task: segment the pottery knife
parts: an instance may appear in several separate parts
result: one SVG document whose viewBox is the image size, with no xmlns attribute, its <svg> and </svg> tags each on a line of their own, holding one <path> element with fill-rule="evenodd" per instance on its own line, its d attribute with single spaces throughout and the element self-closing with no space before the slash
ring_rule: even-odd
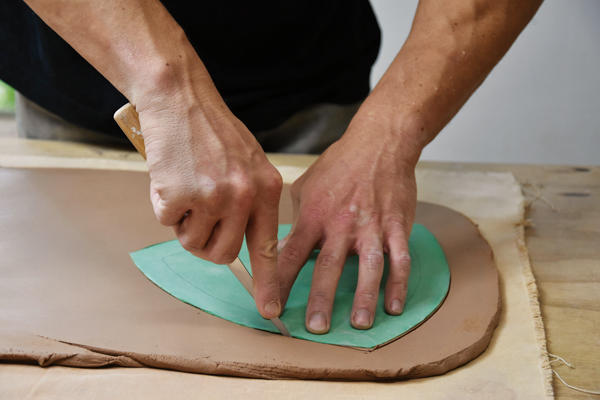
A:
<svg viewBox="0 0 600 400">
<path fill-rule="evenodd" d="M 133 105 L 129 103 L 122 107 L 114 114 L 114 118 L 119 126 L 132 143 L 138 152 L 146 159 L 145 147 L 140 124 L 139 117 Z M 241 261 L 238 256 L 228 267 L 243 286 L 254 299 L 253 290 L 252 277 Z M 273 323 L 283 336 L 291 337 L 289 332 L 278 317 L 269 320 Z"/>
</svg>

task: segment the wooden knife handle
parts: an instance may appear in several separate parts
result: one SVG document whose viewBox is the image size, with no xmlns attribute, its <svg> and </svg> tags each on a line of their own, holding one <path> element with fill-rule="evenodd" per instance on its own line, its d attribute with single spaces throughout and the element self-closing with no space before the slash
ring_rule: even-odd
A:
<svg viewBox="0 0 600 400">
<path fill-rule="evenodd" d="M 144 140 L 142 133 L 138 114 L 134 106 L 130 103 L 128 103 L 115 112 L 114 117 L 115 120 L 119 126 L 132 143 L 138 152 L 139 152 L 145 160 L 146 156 Z"/>
</svg>

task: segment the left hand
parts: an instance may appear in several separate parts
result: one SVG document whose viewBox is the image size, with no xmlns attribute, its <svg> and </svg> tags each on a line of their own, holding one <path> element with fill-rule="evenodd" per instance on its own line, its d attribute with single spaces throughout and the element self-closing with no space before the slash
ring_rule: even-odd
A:
<svg viewBox="0 0 600 400">
<path fill-rule="evenodd" d="M 331 146 L 291 187 L 294 210 L 294 222 L 290 234 L 281 242 L 278 266 L 283 306 L 287 302 L 292 285 L 314 248 L 321 249 L 316 261 L 306 313 L 306 327 L 311 333 L 322 334 L 329 331 L 335 293 L 347 256 L 359 254 L 359 275 L 351 315 L 352 326 L 358 329 L 369 329 L 373 324 L 384 267 L 384 253 L 389 254 L 390 266 L 385 293 L 385 311 L 396 316 L 402 312 L 406 296 L 410 264 L 408 244 L 416 207 L 416 186 L 414 168 L 418 155 L 414 156 L 413 145 L 403 140 L 371 113 L 365 118 L 359 116 L 355 117 L 343 138 Z"/>
<path fill-rule="evenodd" d="M 389 253 L 390 267 L 385 294 L 385 309 L 389 314 L 401 314 L 405 300 L 410 263 L 407 243 L 413 222 L 416 205 L 416 189 L 414 168 L 424 146 L 433 139 L 458 111 L 506 52 L 541 4 L 541 0 L 465 0 L 449 3 L 420 0 L 408 39 L 384 75 L 358 111 L 343 137 L 326 151 L 291 187 L 294 206 L 294 225 L 279 256 L 278 265 L 282 305 L 287 301 L 293 282 L 314 248 L 321 248 L 315 267 L 307 308 L 306 325 L 309 332 L 321 334 L 329 330 L 335 292 L 347 255 L 359 253 L 359 276 L 350 320 L 355 328 L 366 329 L 372 327 L 383 270 L 383 253 Z"/>
</svg>

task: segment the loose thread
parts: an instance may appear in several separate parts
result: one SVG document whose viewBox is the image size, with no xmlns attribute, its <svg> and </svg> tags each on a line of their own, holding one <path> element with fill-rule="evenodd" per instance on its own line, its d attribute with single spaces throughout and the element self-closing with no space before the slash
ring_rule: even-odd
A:
<svg viewBox="0 0 600 400">
<path fill-rule="evenodd" d="M 522 263 L 522 271 L 530 309 L 534 325 L 535 340 L 538 346 L 540 367 L 541 371 L 544 390 L 547 398 L 554 398 L 552 382 L 553 380 L 549 361 L 547 353 L 546 340 L 543 320 L 542 319 L 539 301 L 539 294 L 534 276 L 531 267 L 528 251 L 525 242 L 524 226 L 521 224 L 516 226 L 517 236 L 517 244 L 519 251 L 519 257 Z"/>
<path fill-rule="evenodd" d="M 575 369 L 575 367 L 570 364 L 564 359 L 561 357 L 548 353 L 548 357 L 553 357 L 555 359 L 548 362 L 551 364 L 557 361 L 561 361 L 562 362 L 570 368 L 573 369 Z"/>
<path fill-rule="evenodd" d="M 533 205 L 537 200 L 541 200 L 543 202 L 548 205 L 551 210 L 557 212 L 557 208 L 545 197 L 542 194 L 541 189 L 538 185 L 534 183 L 529 183 L 528 182 L 520 184 L 522 189 L 524 193 L 534 197 L 533 200 L 529 201 L 529 206 Z M 536 190 L 535 191 L 527 189 L 530 187 Z"/>
<path fill-rule="evenodd" d="M 583 393 L 595 395 L 600 395 L 600 391 L 593 391 L 580 388 L 571 385 L 565 382 L 565 380 L 560 376 L 558 372 L 552 369 L 551 371 L 552 371 L 565 386 L 573 390 L 575 390 Z M 551 364 L 555 362 L 560 361 L 572 369 L 576 368 L 570 364 L 564 359 L 561 357 L 548 353 L 547 353 L 549 357 L 553 357 L 555 359 L 548 362 Z"/>
</svg>

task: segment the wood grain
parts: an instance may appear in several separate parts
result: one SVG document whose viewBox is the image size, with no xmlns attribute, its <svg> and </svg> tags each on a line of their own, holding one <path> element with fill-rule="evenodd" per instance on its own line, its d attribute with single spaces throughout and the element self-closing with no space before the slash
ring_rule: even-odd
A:
<svg viewBox="0 0 600 400">
<path fill-rule="evenodd" d="M 546 327 L 549 352 L 560 356 L 575 365 L 576 369 L 559 366 L 555 368 L 570 385 L 600 391 L 600 168 L 548 167 L 517 168 L 514 172 L 520 182 L 529 181 L 539 185 L 541 194 L 556 208 L 554 212 L 547 203 L 535 201 L 529 209 L 527 215 L 534 225 L 526 231 L 527 246 L 529 250 L 533 271 L 538 281 L 542 314 Z M 574 392 L 555 379 L 554 386 L 558 399 L 590 399 L 587 394 Z"/>
<path fill-rule="evenodd" d="M 139 118 L 134 106 L 130 103 L 127 103 L 114 113 L 114 118 L 117 123 L 142 157 L 146 160 L 146 151 Z"/>
<path fill-rule="evenodd" d="M 572 369 L 558 363 L 553 364 L 555 370 L 571 385 L 595 391 L 600 391 L 600 167 L 521 165 L 430 163 L 421 163 L 419 167 L 452 170 L 506 171 L 513 173 L 523 186 L 526 197 L 531 203 L 525 217 L 531 221 L 532 226 L 526 229 L 526 241 L 530 256 L 532 267 L 539 289 L 542 315 L 545 325 L 549 352 L 564 358 L 576 368 Z M 555 377 L 553 384 L 557 399 L 581 399 L 600 398 L 568 389 Z"/>
</svg>

